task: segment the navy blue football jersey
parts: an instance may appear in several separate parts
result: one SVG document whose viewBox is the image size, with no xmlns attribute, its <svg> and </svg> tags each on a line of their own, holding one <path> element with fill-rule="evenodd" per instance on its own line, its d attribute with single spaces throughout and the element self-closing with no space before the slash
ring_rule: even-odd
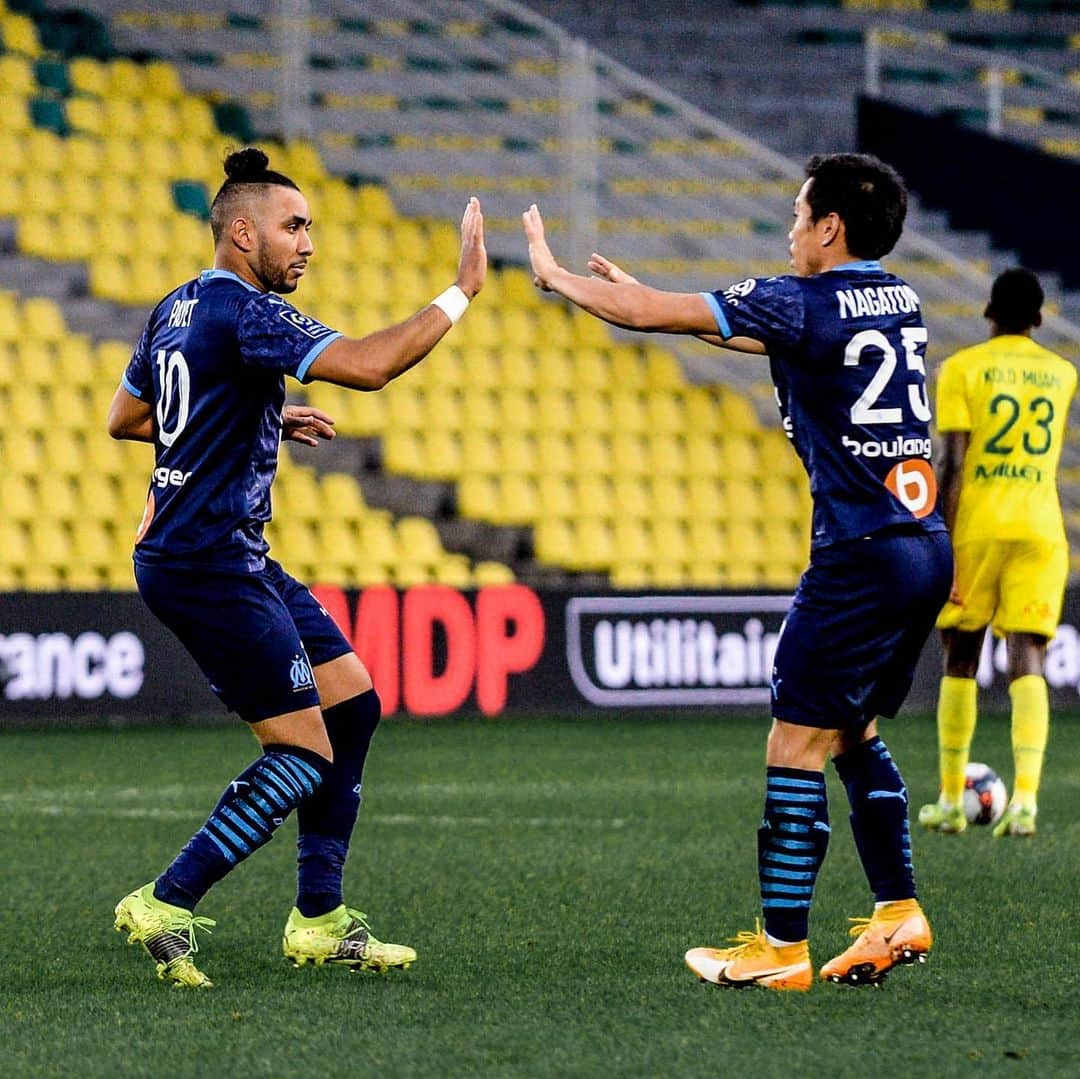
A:
<svg viewBox="0 0 1080 1079">
<path fill-rule="evenodd" d="M 924 361 L 927 336 L 917 294 L 903 280 L 885 271 L 877 261 L 862 261 L 809 277 L 786 276 L 747 280 L 723 290 L 703 294 L 713 309 L 721 337 L 748 336 L 765 344 L 784 426 L 809 474 L 813 506 L 812 547 L 867 535 L 895 525 L 917 523 L 926 531 L 944 531 L 932 465 L 931 418 Z"/>
<path fill-rule="evenodd" d="M 170 293 L 153 310 L 124 375 L 124 388 L 154 408 L 155 460 L 145 513 L 136 541 L 135 562 L 260 571 L 267 548 L 262 529 L 271 515 L 270 488 L 276 472 L 285 397 L 285 373 L 304 381 L 309 367 L 329 343 L 343 335 L 304 315 L 277 294 L 261 292 L 230 271 L 209 270 Z"/>
</svg>

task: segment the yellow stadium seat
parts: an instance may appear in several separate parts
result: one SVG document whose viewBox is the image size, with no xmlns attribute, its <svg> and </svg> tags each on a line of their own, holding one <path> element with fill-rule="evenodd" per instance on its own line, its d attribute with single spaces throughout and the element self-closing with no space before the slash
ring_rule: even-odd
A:
<svg viewBox="0 0 1080 1079">
<path fill-rule="evenodd" d="M 79 95 L 68 99 L 65 108 L 68 123 L 76 131 L 98 136 L 104 135 L 109 128 L 105 107 L 99 99 L 85 95 Z"/>
<path fill-rule="evenodd" d="M 57 474 L 44 472 L 36 477 L 37 496 L 41 515 L 48 518 L 66 521 L 74 521 L 79 519 L 78 503 L 70 474 Z"/>
<path fill-rule="evenodd" d="M 7 570 L 22 569 L 30 560 L 30 547 L 25 527 L 17 521 L 8 519 L 0 519 L 0 568 Z"/>
<path fill-rule="evenodd" d="M 680 363 L 674 354 L 658 346 L 648 345 L 646 349 L 647 377 L 648 386 L 653 390 L 682 389 L 687 385 Z"/>
<path fill-rule="evenodd" d="M 603 435 L 594 431 L 578 430 L 570 436 L 572 442 L 575 471 L 578 476 L 599 475 L 611 475 L 613 470 L 613 455 L 610 440 Z"/>
<path fill-rule="evenodd" d="M 538 430 L 538 410 L 536 397 L 530 391 L 514 388 L 503 389 L 498 396 L 499 419 L 500 427 L 504 430 L 532 434 Z"/>
<path fill-rule="evenodd" d="M 588 390 L 611 390 L 610 362 L 606 352 L 593 348 L 584 347 L 575 350 L 573 354 L 574 360 L 573 382 L 579 393 Z"/>
<path fill-rule="evenodd" d="M 7 472 L 0 476 L 0 504 L 3 508 L 3 520 L 25 523 L 33 519 L 39 512 L 36 492 L 27 473 Z M 3 451 L 6 469 L 8 446 L 0 442 L 0 451 Z"/>
<path fill-rule="evenodd" d="M 0 216 L 7 217 L 13 216 L 22 211 L 25 205 L 25 192 L 21 178 L 13 175 L 0 172 Z"/>
<path fill-rule="evenodd" d="M 466 472 L 457 484 L 457 508 L 461 515 L 472 519 L 494 521 L 498 519 L 501 509 L 499 483 L 494 475 L 480 472 Z"/>
<path fill-rule="evenodd" d="M 595 389 L 579 388 L 574 395 L 574 428 L 578 431 L 586 431 L 606 434 L 612 430 L 612 413 L 607 395 Z"/>
<path fill-rule="evenodd" d="M 37 58 L 43 53 L 34 22 L 30 17 L 12 12 L 5 12 L 0 15 L 0 38 L 6 51 L 25 55 L 32 58 Z"/>
<path fill-rule="evenodd" d="M 685 400 L 685 422 L 688 431 L 699 432 L 705 436 L 719 431 L 721 424 L 721 411 L 714 394 L 707 389 L 695 386 L 688 389 Z"/>
<path fill-rule="evenodd" d="M 649 440 L 649 456 L 652 474 L 659 476 L 681 476 L 687 472 L 687 461 L 684 443 L 676 435 L 654 434 Z"/>
<path fill-rule="evenodd" d="M 613 490 L 614 512 L 617 517 L 645 519 L 652 516 L 653 508 L 648 481 L 643 476 L 616 474 L 613 480 Z"/>
<path fill-rule="evenodd" d="M 35 178 L 27 190 L 27 196 L 24 212 L 36 214 L 55 214 L 64 208 L 64 198 L 58 176 L 51 174 L 43 174 Z"/>
<path fill-rule="evenodd" d="M 108 70 L 105 64 L 89 57 L 78 56 L 71 59 L 68 66 L 68 72 L 73 91 L 83 94 L 98 97 L 104 96 L 108 90 Z"/>
<path fill-rule="evenodd" d="M 615 540 L 612 527 L 607 521 L 596 518 L 588 518 L 578 522 L 574 531 L 574 551 L 572 567 L 591 572 L 606 572 L 615 560 Z"/>
<path fill-rule="evenodd" d="M 552 565 L 570 566 L 574 562 L 575 546 L 575 533 L 569 519 L 561 517 L 545 517 L 537 525 L 534 532 L 534 540 L 536 556 L 542 562 Z"/>
<path fill-rule="evenodd" d="M 749 521 L 758 521 L 769 512 L 762 499 L 760 487 L 750 479 L 736 477 L 725 480 L 725 499 L 732 512 Z"/>
<path fill-rule="evenodd" d="M 418 432 L 414 430 L 405 430 L 389 429 L 383 440 L 383 459 L 385 467 L 391 471 L 407 474 L 414 473 L 422 467 L 423 455 L 423 446 Z"/>
<path fill-rule="evenodd" d="M 469 470 L 489 474 L 497 474 L 500 469 L 500 442 L 492 430 L 466 428 L 462 435 L 462 462 Z"/>
<path fill-rule="evenodd" d="M 612 483 L 608 476 L 583 474 L 578 476 L 575 485 L 575 514 L 579 519 L 592 516 L 610 519 L 617 517 Z"/>
<path fill-rule="evenodd" d="M 108 476 L 100 472 L 84 469 L 74 479 L 78 511 L 82 519 L 114 522 L 120 515 L 120 508 L 115 484 Z"/>
<path fill-rule="evenodd" d="M 301 521 L 314 521 L 320 519 L 323 513 L 323 502 L 318 481 L 310 470 L 302 468 L 293 468 L 280 471 L 273 494 L 275 517 L 279 514 L 284 522 Z"/>
<path fill-rule="evenodd" d="M 668 477 L 658 477 L 650 484 L 650 492 L 652 507 L 652 515 L 654 519 L 672 518 L 678 520 L 685 520 L 692 516 L 687 481 L 677 475 Z"/>
<path fill-rule="evenodd" d="M 618 518 L 614 524 L 614 541 L 615 557 L 618 563 L 633 562 L 646 563 L 653 557 L 654 549 L 651 534 L 643 520 L 634 518 Z"/>
<path fill-rule="evenodd" d="M 762 472 L 755 442 L 752 437 L 744 434 L 724 434 L 719 441 L 719 455 L 723 460 L 727 476 L 755 478 Z"/>
<path fill-rule="evenodd" d="M 647 397 L 648 426 L 655 433 L 672 435 L 685 433 L 687 426 L 680 398 L 668 391 L 651 390 Z"/>
<path fill-rule="evenodd" d="M 485 560 L 476 564 L 473 568 L 473 579 L 476 586 L 481 587 L 510 584 L 516 580 L 513 571 L 506 565 L 495 561 Z"/>
<path fill-rule="evenodd" d="M 728 504 L 725 497 L 725 490 L 714 478 L 702 475 L 691 475 L 687 483 L 688 491 L 689 512 L 692 519 L 703 520 L 720 520 L 726 515 Z"/>
<path fill-rule="evenodd" d="M 612 344 L 609 350 L 611 362 L 611 376 L 613 389 L 625 392 L 640 392 L 647 389 L 646 370 L 642 360 L 639 346 L 627 344 Z"/>
<path fill-rule="evenodd" d="M 618 388 L 611 393 L 611 425 L 613 430 L 635 433 L 648 431 L 649 420 L 643 396 L 637 391 L 624 389 L 622 383 L 616 380 L 615 384 Z"/>
<path fill-rule="evenodd" d="M 685 440 L 688 468 L 688 476 L 718 477 L 727 472 L 727 466 L 721 457 L 719 441 L 709 434 L 691 432 Z"/>
<path fill-rule="evenodd" d="M 9 404 L 11 413 L 19 418 L 19 427 L 22 432 L 47 430 L 51 424 L 44 395 L 37 384 L 19 383 L 9 389 Z M 10 438 L 6 441 L 6 450 L 11 457 L 4 460 L 4 469 L 8 468 L 19 452 L 17 441 Z"/>
<path fill-rule="evenodd" d="M 691 559 L 704 561 L 719 560 L 726 547 L 725 531 L 718 519 L 693 519 L 688 523 L 687 534 Z"/>
<path fill-rule="evenodd" d="M 158 60 L 150 62 L 144 65 L 143 72 L 147 97 L 152 100 L 156 98 L 174 100 L 180 98 L 185 92 L 177 70 L 172 63 Z"/>
<path fill-rule="evenodd" d="M 463 446 L 462 439 L 456 431 L 437 428 L 433 428 L 420 433 L 421 457 L 415 474 L 426 479 L 452 480 L 460 473 L 463 463 Z"/>
<path fill-rule="evenodd" d="M 71 559 L 72 549 L 70 534 L 61 519 L 54 517 L 41 517 L 30 522 L 28 526 L 31 551 L 31 564 L 62 571 Z"/>
<path fill-rule="evenodd" d="M 655 552 L 654 559 L 658 561 L 671 562 L 683 562 L 690 556 L 690 547 L 686 529 L 680 521 L 673 519 L 655 519 L 652 525 L 652 545 Z"/>
<path fill-rule="evenodd" d="M 724 388 L 720 397 L 720 429 L 725 433 L 749 433 L 758 431 L 761 425 L 753 405 L 748 398 L 734 390 Z"/>
<path fill-rule="evenodd" d="M 10 93 L 18 95 L 31 95 L 37 92 L 37 83 L 31 60 L 26 56 L 11 52 L 0 55 L 0 93 L 6 94 Z"/>
<path fill-rule="evenodd" d="M 611 567 L 610 578 L 613 587 L 620 589 L 644 589 L 654 584 L 648 565 L 643 562 L 629 562 L 620 560 Z"/>
<path fill-rule="evenodd" d="M 502 425 L 498 397 L 494 390 L 472 387 L 464 398 L 461 420 L 463 427 L 488 431 L 498 431 Z"/>
<path fill-rule="evenodd" d="M 537 428 L 542 432 L 550 432 L 567 433 L 575 429 L 573 399 L 570 393 L 564 389 L 552 388 L 539 391 L 537 398 Z"/>
<path fill-rule="evenodd" d="M 517 432 L 504 432 L 496 438 L 499 445 L 499 459 L 503 472 L 509 474 L 522 474 L 530 476 L 536 475 L 539 467 L 536 441 L 531 435 Z"/>
<path fill-rule="evenodd" d="M 615 431 L 612 436 L 611 459 L 612 471 L 613 475 L 644 476 L 651 474 L 652 470 L 650 463 L 648 441 L 644 436 L 629 432 Z"/>
<path fill-rule="evenodd" d="M 573 364 L 567 351 L 561 347 L 554 346 L 542 328 L 536 340 L 542 343 L 537 349 L 536 372 L 536 386 L 539 391 L 553 390 L 562 392 L 574 386 L 574 371 Z"/>
<path fill-rule="evenodd" d="M 528 525 L 539 517 L 539 497 L 536 479 L 532 475 L 518 474 L 510 474 L 502 477 L 498 484 L 495 516 L 490 518 L 497 524 L 510 525 Z"/>
<path fill-rule="evenodd" d="M 319 484 L 321 491 L 321 512 L 325 518 L 349 521 L 357 521 L 364 517 L 367 511 L 360 485 L 353 476 L 343 472 L 332 472 L 322 475 Z"/>
<path fill-rule="evenodd" d="M 24 134 L 28 132 L 32 125 L 26 96 L 8 91 L 0 91 L 0 115 L 4 116 L 6 130 L 10 133 Z"/>
<path fill-rule="evenodd" d="M 136 99 L 145 96 L 146 80 L 145 65 L 141 65 L 134 61 L 124 57 L 111 59 L 108 65 L 108 93 L 119 98 Z"/>
<path fill-rule="evenodd" d="M 570 518 L 576 513 L 576 491 L 574 483 L 568 474 L 548 471 L 538 479 L 538 508 L 541 516 L 547 518 Z"/>
</svg>

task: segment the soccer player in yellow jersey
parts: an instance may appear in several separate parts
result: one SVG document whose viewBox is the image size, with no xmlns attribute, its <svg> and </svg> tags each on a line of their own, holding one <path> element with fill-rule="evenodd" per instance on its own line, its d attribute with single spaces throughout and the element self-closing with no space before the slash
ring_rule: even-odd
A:
<svg viewBox="0 0 1080 1079">
<path fill-rule="evenodd" d="M 945 833 L 962 833 L 967 823 L 962 804 L 966 765 L 977 716 L 975 677 L 986 628 L 1006 638 L 1015 776 L 1012 800 L 992 834 L 1027 836 L 1035 834 L 1036 802 L 1049 724 L 1049 701 L 1043 673 L 1048 641 L 1056 634 L 1068 571 L 1068 549 L 1056 481 L 1065 425 L 1078 376 L 1073 364 L 1031 340 L 1031 331 L 1041 324 L 1042 288 L 1033 272 L 1014 267 L 996 278 L 985 314 L 990 322 L 990 340 L 952 355 L 944 363 L 938 383 L 937 416 L 945 453 L 940 468 L 940 488 L 955 551 L 955 580 L 952 594 L 938 620 L 945 650 L 945 674 L 941 681 L 938 710 L 941 793 L 938 801 L 922 807 L 918 819 L 927 828 Z"/>
</svg>

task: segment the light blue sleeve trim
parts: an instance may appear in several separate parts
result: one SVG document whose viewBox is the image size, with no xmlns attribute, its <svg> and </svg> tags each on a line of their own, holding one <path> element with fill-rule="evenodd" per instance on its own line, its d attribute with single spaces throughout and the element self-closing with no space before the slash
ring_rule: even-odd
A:
<svg viewBox="0 0 1080 1079">
<path fill-rule="evenodd" d="M 341 332 L 333 332 L 316 343 L 305 356 L 298 367 L 295 376 L 301 383 L 305 382 L 308 370 L 318 356 L 335 340 L 344 336 Z"/>
<path fill-rule="evenodd" d="M 141 400 L 143 399 L 143 393 L 131 383 L 126 374 L 122 375 L 122 385 L 131 395 Z"/>
<path fill-rule="evenodd" d="M 839 270 L 861 272 L 882 271 L 883 268 L 879 260 L 858 260 L 849 263 L 836 266 L 831 268 L 833 270 Z"/>
<path fill-rule="evenodd" d="M 712 292 L 701 292 L 701 294 L 709 305 L 715 317 L 721 337 L 726 340 L 733 336 L 730 327 L 720 303 Z"/>
</svg>

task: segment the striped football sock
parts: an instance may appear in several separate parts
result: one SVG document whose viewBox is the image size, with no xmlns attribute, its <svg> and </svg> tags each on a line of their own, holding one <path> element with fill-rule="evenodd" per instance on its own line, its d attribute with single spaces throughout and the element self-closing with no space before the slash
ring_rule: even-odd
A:
<svg viewBox="0 0 1080 1079">
<path fill-rule="evenodd" d="M 214 883 L 267 842 L 293 809 L 319 788 L 330 765 L 326 759 L 311 751 L 295 746 L 264 746 L 264 754 L 229 784 L 209 818 L 155 883 L 154 896 L 161 901 L 192 910 Z"/>
</svg>

